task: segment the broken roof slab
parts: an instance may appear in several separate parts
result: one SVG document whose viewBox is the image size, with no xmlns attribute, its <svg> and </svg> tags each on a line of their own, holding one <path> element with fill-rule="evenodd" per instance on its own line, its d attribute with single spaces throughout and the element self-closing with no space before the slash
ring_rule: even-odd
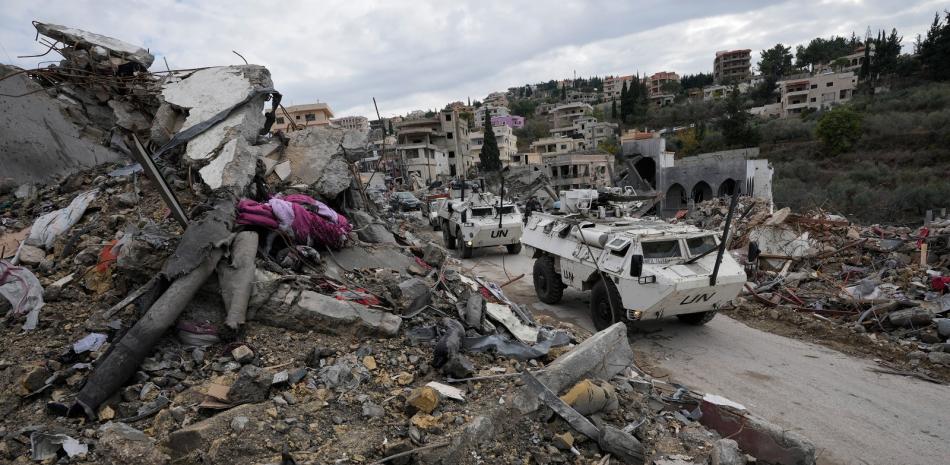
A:
<svg viewBox="0 0 950 465">
<path fill-rule="evenodd" d="M 106 36 L 78 29 L 60 25 L 38 22 L 34 22 L 35 29 L 41 34 L 69 45 L 85 44 L 91 49 L 98 46 L 126 60 L 135 62 L 146 68 L 150 67 L 154 60 L 154 56 L 148 52 L 145 48 Z"/>
</svg>

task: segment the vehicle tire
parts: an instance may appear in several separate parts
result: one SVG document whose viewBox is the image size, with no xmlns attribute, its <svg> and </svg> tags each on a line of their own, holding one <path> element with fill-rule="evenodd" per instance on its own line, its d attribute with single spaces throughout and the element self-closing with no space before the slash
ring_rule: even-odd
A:
<svg viewBox="0 0 950 465">
<path fill-rule="evenodd" d="M 543 302 L 549 304 L 555 304 L 559 302 L 563 295 L 564 285 L 561 280 L 561 276 L 554 270 L 554 261 L 552 257 L 547 255 L 536 259 L 533 268 L 533 281 L 537 296 Z"/>
<path fill-rule="evenodd" d="M 466 259 L 472 257 L 473 248 L 466 245 L 462 236 L 462 233 L 460 229 L 456 229 L 456 234 L 457 248 L 459 251 L 460 257 Z"/>
<path fill-rule="evenodd" d="M 509 244 L 505 246 L 508 254 L 519 254 L 522 248 L 522 244 L 519 242 L 514 244 Z"/>
<path fill-rule="evenodd" d="M 709 322 L 714 318 L 717 313 L 717 310 L 711 310 L 709 311 L 694 313 L 677 315 L 677 318 L 682 322 L 691 325 L 699 326 Z"/>
<path fill-rule="evenodd" d="M 613 282 L 607 281 L 600 279 L 594 286 L 591 293 L 590 308 L 591 317 L 596 330 L 600 331 L 621 320 L 624 312 L 620 296 Z"/>
<path fill-rule="evenodd" d="M 455 249 L 456 247 L 455 239 L 452 237 L 449 226 L 446 221 L 442 226 L 442 230 L 443 240 L 446 249 Z"/>
</svg>

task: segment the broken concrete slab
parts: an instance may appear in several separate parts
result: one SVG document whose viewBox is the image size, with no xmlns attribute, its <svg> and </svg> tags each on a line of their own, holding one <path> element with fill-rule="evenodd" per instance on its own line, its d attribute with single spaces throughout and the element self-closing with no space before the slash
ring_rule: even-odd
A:
<svg viewBox="0 0 950 465">
<path fill-rule="evenodd" d="M 87 49 L 94 54 L 100 54 L 106 56 L 110 55 L 140 64 L 145 69 L 149 68 L 154 60 L 154 56 L 144 48 L 113 38 L 74 28 L 54 24 L 33 22 L 37 32 L 41 34 L 71 46 Z"/>
<path fill-rule="evenodd" d="M 68 104 L 50 97 L 48 93 L 40 91 L 41 87 L 23 73 L 0 80 L 0 94 L 24 96 L 16 98 L 0 96 L 0 103 L 6 111 L 0 112 L 0 157 L 3 161 L 2 177 L 13 179 L 22 184 L 37 182 L 44 183 L 53 179 L 104 163 L 120 160 L 123 156 L 119 152 L 111 150 L 84 136 L 83 127 L 64 115 Z M 15 73 L 20 69 L 0 64 L 0 78 Z"/>
<path fill-rule="evenodd" d="M 162 94 L 166 103 L 186 111 L 188 115 L 179 132 L 184 131 L 211 118 L 221 112 L 240 104 L 253 94 L 272 88 L 273 84 L 268 69 L 258 65 L 234 66 L 205 68 L 186 75 L 180 79 L 171 79 L 164 85 Z M 191 162 L 203 163 L 216 156 L 223 147 L 234 138 L 241 138 L 248 143 L 253 143 L 264 125 L 263 110 L 267 95 L 262 93 L 236 108 L 223 120 L 188 141 L 185 156 Z M 203 179 L 210 185 L 228 185 L 223 180 L 219 181 L 211 176 L 224 171 L 222 166 L 230 161 L 217 163 L 219 167 L 203 173 Z M 230 160 L 234 160 L 236 152 L 223 155 Z"/>
<path fill-rule="evenodd" d="M 279 300 L 272 305 L 265 305 L 258 310 L 254 318 L 263 323 L 285 328 L 299 330 L 314 330 L 338 334 L 354 332 L 374 334 L 391 337 L 398 333 L 402 320 L 397 316 L 387 312 L 376 310 L 355 302 L 338 300 L 332 297 L 308 290 L 304 290 L 297 295 L 289 297 L 291 305 L 282 305 Z M 282 302 L 287 302 L 287 295 Z"/>
<path fill-rule="evenodd" d="M 773 424 L 763 419 L 745 412 L 737 412 L 728 407 L 720 406 L 704 400 L 700 405 L 702 415 L 699 422 L 722 435 L 735 440 L 741 449 L 762 461 L 779 465 L 814 465 L 816 461 L 816 447 L 802 435 Z"/>
<path fill-rule="evenodd" d="M 738 443 L 731 439 L 719 439 L 714 445 L 713 452 L 711 458 L 711 465 L 746 465 L 746 460 L 745 456 L 739 449 Z"/>
<path fill-rule="evenodd" d="M 393 233 L 386 228 L 387 227 L 371 215 L 361 210 L 356 210 L 351 213 L 351 218 L 354 223 L 357 236 L 361 241 L 372 243 L 396 243 Z"/>
<path fill-rule="evenodd" d="M 100 434 L 96 449 L 97 454 L 103 457 L 104 463 L 115 464 L 128 464 L 132 463 L 146 465 L 162 465 L 168 463 L 169 457 L 158 449 L 154 440 L 142 432 L 126 424 L 111 421 L 99 428 Z"/>
<path fill-rule="evenodd" d="M 409 314 L 418 310 L 432 302 L 432 296 L 428 284 L 423 280 L 419 278 L 410 278 L 412 279 L 400 282 L 398 286 L 401 292 L 400 303 L 401 310 L 405 314 Z"/>
<path fill-rule="evenodd" d="M 537 375 L 537 379 L 553 392 L 560 392 L 584 378 L 610 379 L 634 361 L 634 355 L 627 340 L 625 323 L 619 322 L 595 334 L 558 358 Z M 528 390 L 523 390 L 515 394 L 518 398 L 516 404 L 523 413 L 530 413 L 538 408 L 537 397 Z"/>
<path fill-rule="evenodd" d="M 266 404 L 245 404 L 217 414 L 212 417 L 178 430 L 170 434 L 166 444 L 173 460 L 179 461 L 197 451 L 208 450 L 214 440 L 228 435 L 231 428 L 231 423 L 236 417 L 259 418 L 265 417 Z"/>
<path fill-rule="evenodd" d="M 284 153 L 291 166 L 290 179 L 294 182 L 301 182 L 312 186 L 322 196 L 329 199 L 334 198 L 350 186 L 351 176 L 343 151 L 347 149 L 366 149 L 366 134 L 359 131 L 333 127 L 314 126 L 290 133 L 289 143 Z"/>
</svg>

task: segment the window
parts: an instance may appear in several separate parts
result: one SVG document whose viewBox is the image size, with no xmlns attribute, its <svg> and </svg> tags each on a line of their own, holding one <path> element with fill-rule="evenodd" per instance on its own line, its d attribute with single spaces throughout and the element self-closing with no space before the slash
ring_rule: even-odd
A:
<svg viewBox="0 0 950 465">
<path fill-rule="evenodd" d="M 815 97 L 811 97 L 810 100 L 810 102 L 816 102 L 816 98 Z"/>
<path fill-rule="evenodd" d="M 560 147 L 560 149 L 565 150 L 567 147 L 567 145 L 565 144 L 561 144 Z"/>
<path fill-rule="evenodd" d="M 815 89 L 819 86 L 816 84 L 811 84 L 810 88 L 813 89 Z"/>
<path fill-rule="evenodd" d="M 285 122 L 285 121 L 284 117 L 277 117 L 276 119 L 276 123 L 279 124 L 284 124 Z"/>
<path fill-rule="evenodd" d="M 481 217 L 492 216 L 493 212 L 493 208 L 489 207 L 482 207 L 480 208 L 472 208 L 471 211 L 473 217 Z"/>
<path fill-rule="evenodd" d="M 450 158 L 454 158 L 455 156 L 455 152 L 453 151 L 449 151 L 448 153 L 448 157 Z"/>
<path fill-rule="evenodd" d="M 316 115 L 313 113 L 309 113 L 305 115 L 305 120 L 308 121 L 315 121 L 316 119 Z"/>
<path fill-rule="evenodd" d="M 666 241 L 642 242 L 643 258 L 656 260 L 661 259 L 677 258 L 681 257 L 680 245 L 678 240 L 670 240 Z"/>
<path fill-rule="evenodd" d="M 450 113 L 446 113 L 445 116 L 445 120 L 448 122 L 452 121 L 452 114 Z"/>
<path fill-rule="evenodd" d="M 507 205 L 509 206 L 504 206 L 500 207 L 501 215 L 506 215 L 513 214 L 514 212 L 514 206 L 513 206 Z"/>
<path fill-rule="evenodd" d="M 295 115 L 295 119 L 298 120 L 300 120 L 300 115 Z"/>
<path fill-rule="evenodd" d="M 691 256 L 696 256 L 701 255 L 711 250 L 716 248 L 716 243 L 713 235 L 708 235 L 706 236 L 697 237 L 686 240 L 687 247 Z"/>
<path fill-rule="evenodd" d="M 446 135 L 447 139 L 451 139 L 450 140 L 454 138 L 453 132 L 447 132 Z"/>
<path fill-rule="evenodd" d="M 826 87 L 832 87 L 834 85 L 833 81 L 829 81 L 831 82 L 826 83 Z"/>
</svg>

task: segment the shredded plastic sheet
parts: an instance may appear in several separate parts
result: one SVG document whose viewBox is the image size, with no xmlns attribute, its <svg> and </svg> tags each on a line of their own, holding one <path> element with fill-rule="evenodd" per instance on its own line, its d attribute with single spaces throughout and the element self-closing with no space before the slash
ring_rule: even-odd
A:
<svg viewBox="0 0 950 465">
<path fill-rule="evenodd" d="M 28 269 L 15 266 L 4 260 L 0 260 L 0 294 L 12 305 L 14 313 L 18 315 L 28 315 L 22 329 L 27 330 L 35 329 L 38 323 L 39 311 L 45 304 L 43 298 L 44 291 L 42 285 L 33 273 Z"/>
<path fill-rule="evenodd" d="M 65 208 L 48 213 L 40 217 L 34 222 L 29 235 L 23 243 L 51 249 L 56 238 L 68 230 L 79 221 L 92 201 L 96 198 L 98 191 L 92 190 L 80 194 Z"/>
<path fill-rule="evenodd" d="M 549 352 L 551 348 L 567 345 L 571 340 L 570 334 L 562 331 L 555 331 L 542 327 L 539 332 L 537 344 L 529 345 L 501 334 L 493 334 L 485 336 L 466 337 L 461 340 L 463 350 L 470 352 L 479 352 L 494 350 L 497 354 L 522 360 L 526 360 L 543 357 Z M 414 344 L 421 342 L 433 341 L 439 338 L 437 327 L 433 326 L 421 326 L 410 329 L 407 335 Z"/>
</svg>

